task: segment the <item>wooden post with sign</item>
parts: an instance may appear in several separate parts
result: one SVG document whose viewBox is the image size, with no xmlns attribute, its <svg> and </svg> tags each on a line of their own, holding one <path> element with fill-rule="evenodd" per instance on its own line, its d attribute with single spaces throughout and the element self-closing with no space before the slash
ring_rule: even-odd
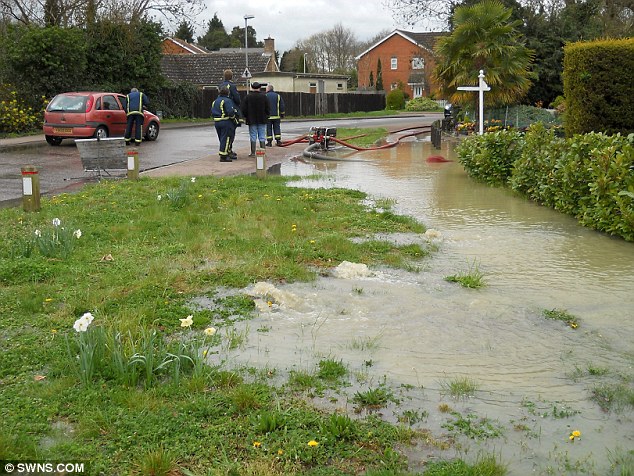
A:
<svg viewBox="0 0 634 476">
<path fill-rule="evenodd" d="M 23 210 L 29 212 L 40 210 L 40 187 L 39 172 L 35 166 L 25 166 L 21 168 L 23 188 Z"/>
</svg>

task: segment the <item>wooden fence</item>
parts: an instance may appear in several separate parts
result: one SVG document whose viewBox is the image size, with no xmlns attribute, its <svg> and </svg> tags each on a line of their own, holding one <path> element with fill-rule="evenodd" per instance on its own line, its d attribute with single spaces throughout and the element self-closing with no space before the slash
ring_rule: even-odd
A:
<svg viewBox="0 0 634 476">
<path fill-rule="evenodd" d="M 386 109 L 385 95 L 378 93 L 371 94 L 363 93 L 323 93 L 317 94 L 280 92 L 285 104 L 286 115 L 298 117 L 303 116 L 312 116 L 333 113 L 368 112 Z M 202 89 L 193 103 L 192 112 L 194 118 L 209 118 L 211 114 L 211 105 L 219 92 L 215 89 Z M 241 91 L 242 100 L 246 93 Z"/>
</svg>

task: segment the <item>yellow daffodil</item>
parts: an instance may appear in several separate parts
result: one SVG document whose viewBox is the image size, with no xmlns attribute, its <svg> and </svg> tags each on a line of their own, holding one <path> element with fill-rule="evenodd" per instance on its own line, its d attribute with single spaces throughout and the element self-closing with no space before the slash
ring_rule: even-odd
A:
<svg viewBox="0 0 634 476">
<path fill-rule="evenodd" d="M 253 447 L 256 448 L 260 448 L 261 446 L 261 442 L 258 441 L 254 441 L 253 443 Z"/>
<path fill-rule="evenodd" d="M 216 329 L 213 327 L 209 327 L 204 330 L 205 335 L 209 336 L 213 336 L 216 332 Z"/>
<path fill-rule="evenodd" d="M 277 454 L 281 456 L 282 454 L 283 456 L 284 452 L 282 449 L 279 449 L 277 453 Z"/>
<path fill-rule="evenodd" d="M 581 432 L 577 430 L 573 430 L 569 436 L 569 440 L 571 441 L 574 441 L 575 439 L 580 437 L 581 436 Z"/>
<path fill-rule="evenodd" d="M 46 297 L 45 302 L 51 302 L 54 300 L 51 298 L 47 298 Z"/>
<path fill-rule="evenodd" d="M 308 446 L 312 447 L 316 447 L 320 444 L 317 441 L 313 440 L 312 440 L 308 442 Z"/>
</svg>

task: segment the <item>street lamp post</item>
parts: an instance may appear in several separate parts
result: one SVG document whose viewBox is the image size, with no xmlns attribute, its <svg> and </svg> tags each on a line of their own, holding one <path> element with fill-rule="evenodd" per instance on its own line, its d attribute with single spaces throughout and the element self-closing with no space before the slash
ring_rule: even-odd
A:
<svg viewBox="0 0 634 476">
<path fill-rule="evenodd" d="M 249 19 L 253 19 L 254 15 L 249 14 L 245 14 L 244 16 L 245 24 L 245 57 L 246 71 L 248 71 L 248 44 L 247 23 Z M 247 90 L 248 92 L 249 82 L 249 78 L 246 78 L 247 86 Z"/>
<path fill-rule="evenodd" d="M 304 59 L 304 74 L 306 74 L 306 57 L 308 53 L 304 53 L 303 55 Z"/>
</svg>

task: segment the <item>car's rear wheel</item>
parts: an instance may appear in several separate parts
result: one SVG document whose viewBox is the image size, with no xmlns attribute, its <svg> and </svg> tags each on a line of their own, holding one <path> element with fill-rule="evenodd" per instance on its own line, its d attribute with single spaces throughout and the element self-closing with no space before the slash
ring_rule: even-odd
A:
<svg viewBox="0 0 634 476">
<path fill-rule="evenodd" d="M 61 144 L 62 140 L 62 138 L 51 136 L 46 135 L 45 137 L 48 144 L 49 144 L 52 146 L 58 146 Z"/>
<path fill-rule="evenodd" d="M 146 129 L 145 138 L 148 141 L 154 141 L 158 138 L 159 132 L 160 127 L 158 123 L 154 121 L 151 121 L 148 125 Z"/>
<path fill-rule="evenodd" d="M 94 137 L 100 139 L 104 139 L 109 137 L 108 129 L 104 126 L 99 126 L 95 129 L 94 136 Z"/>
</svg>

